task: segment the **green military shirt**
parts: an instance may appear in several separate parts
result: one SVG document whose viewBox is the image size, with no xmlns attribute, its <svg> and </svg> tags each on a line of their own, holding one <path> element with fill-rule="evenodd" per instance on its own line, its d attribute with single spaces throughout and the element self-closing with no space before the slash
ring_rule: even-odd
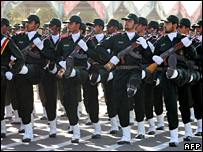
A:
<svg viewBox="0 0 203 152">
<path fill-rule="evenodd" d="M 61 61 L 65 61 L 66 58 L 72 53 L 76 46 L 79 41 L 84 38 L 84 36 L 80 34 L 80 35 L 79 39 L 75 42 L 73 41 L 72 34 L 68 35 L 67 35 L 62 38 L 61 39 L 58 45 L 56 51 L 57 49 L 56 53 L 57 51 L 57 57 L 56 62 L 59 63 Z M 81 52 L 85 54 L 87 54 L 87 56 L 92 58 L 92 55 L 95 49 L 95 46 L 93 41 L 91 40 L 90 39 L 87 43 L 88 48 L 87 52 L 85 52 L 81 49 L 79 52 L 79 53 Z M 87 59 L 79 59 L 75 58 L 74 61 L 74 65 L 77 66 L 86 66 L 87 64 Z"/>
<path fill-rule="evenodd" d="M 31 57 L 32 56 L 26 55 L 26 59 L 25 63 L 28 64 L 34 64 L 39 65 L 43 67 L 45 67 L 47 64 L 47 59 L 51 60 L 55 60 L 56 58 L 56 52 L 53 47 L 51 43 L 47 38 L 44 42 L 44 48 L 41 50 L 40 51 L 36 45 L 31 51 L 35 53 L 39 54 L 42 56 L 39 59 Z M 31 43 L 35 38 L 40 37 L 42 36 L 37 32 L 31 40 L 29 40 L 27 31 L 26 33 L 17 34 L 12 37 L 12 38 L 16 44 L 19 48 L 21 50 L 23 49 Z"/>
<path fill-rule="evenodd" d="M 110 37 L 107 38 L 100 43 L 96 46 L 96 51 L 98 54 L 100 59 L 106 62 L 107 63 L 113 56 L 117 56 L 118 53 L 129 46 L 134 42 L 140 37 L 136 31 L 136 33 L 134 37 L 133 37 L 131 41 L 129 39 L 126 32 L 122 33 L 119 33 Z M 140 59 L 136 59 L 128 54 L 124 56 L 125 63 L 123 64 L 126 65 L 136 65 L 141 66 L 142 62 L 142 60 Z M 148 56 L 147 54 L 151 52 L 150 48 L 148 46 L 147 49 L 143 49 L 142 46 L 137 47 L 139 48 L 133 49 L 133 53 L 134 52 L 138 54 L 140 54 L 143 56 Z M 107 49 L 109 49 L 113 52 L 112 53 L 111 55 L 108 51 L 107 53 Z M 121 61 L 120 63 L 119 61 L 118 65 L 122 65 Z"/>
<path fill-rule="evenodd" d="M 182 41 L 180 40 L 186 36 L 182 35 L 178 32 L 177 33 L 177 37 L 174 38 L 172 42 L 171 41 L 167 35 L 166 35 L 160 39 L 157 43 L 156 47 L 155 48 L 154 54 L 156 55 L 160 55 L 162 53 L 166 51 L 172 47 L 176 44 Z M 195 59 L 197 58 L 197 53 L 193 45 L 190 45 L 190 46 L 186 48 L 185 46 L 184 48 L 184 46 L 175 52 L 176 54 L 186 57 L 186 58 Z M 179 61 L 178 59 L 177 64 L 177 66 L 186 67 L 187 67 L 186 62 L 184 61 Z"/>
<path fill-rule="evenodd" d="M 9 70 L 14 74 L 18 73 L 21 69 L 22 65 L 23 65 L 24 61 L 23 57 L 20 51 L 13 41 L 14 40 L 12 40 L 1 33 L 1 42 L 3 42 L 3 39 L 7 38 L 8 42 L 6 46 L 5 44 L 5 48 L 2 44 L 1 47 L 1 66 L 5 66 L 9 68 L 9 62 L 11 61 L 10 58 L 12 54 L 16 59 L 15 62 L 15 64 L 13 64 L 11 69 Z"/>
</svg>

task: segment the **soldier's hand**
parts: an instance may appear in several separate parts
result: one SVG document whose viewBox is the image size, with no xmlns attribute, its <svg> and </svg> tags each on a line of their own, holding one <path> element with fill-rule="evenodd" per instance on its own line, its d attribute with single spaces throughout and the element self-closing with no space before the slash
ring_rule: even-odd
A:
<svg viewBox="0 0 203 152">
<path fill-rule="evenodd" d="M 13 74 L 9 71 L 5 73 L 5 75 L 8 80 L 12 80 L 13 76 Z"/>
<path fill-rule="evenodd" d="M 35 38 L 33 41 L 33 42 L 41 51 L 44 47 L 43 40 L 42 42 L 39 38 Z"/>
<path fill-rule="evenodd" d="M 24 64 L 20 72 L 18 73 L 21 74 L 27 74 L 28 73 L 28 69 Z"/>
<path fill-rule="evenodd" d="M 184 37 L 186 38 L 181 39 L 181 41 L 185 47 L 189 47 L 192 43 L 191 39 L 190 41 L 188 37 Z"/>
<path fill-rule="evenodd" d="M 159 65 L 161 65 L 163 62 L 164 61 L 160 56 L 154 55 L 152 59 L 153 59 L 154 63 L 155 62 Z"/>
<path fill-rule="evenodd" d="M 81 39 L 78 43 L 78 44 L 85 52 L 89 49 L 88 48 L 85 42 Z"/>
<path fill-rule="evenodd" d="M 143 37 L 139 37 L 136 42 L 138 44 L 142 45 L 143 48 L 146 49 L 148 45 L 147 45 L 146 41 Z"/>
</svg>

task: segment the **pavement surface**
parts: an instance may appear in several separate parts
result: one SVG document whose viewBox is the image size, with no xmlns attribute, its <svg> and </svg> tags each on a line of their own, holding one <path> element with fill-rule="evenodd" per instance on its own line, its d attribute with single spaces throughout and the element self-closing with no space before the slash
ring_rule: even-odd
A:
<svg viewBox="0 0 203 152">
<path fill-rule="evenodd" d="M 79 123 L 81 131 L 81 138 L 79 144 L 72 144 L 71 141 L 72 134 L 68 133 L 69 122 L 67 117 L 65 116 L 62 117 L 63 112 L 59 111 L 58 112 L 59 106 L 57 108 L 57 114 L 58 118 L 57 123 L 57 138 L 49 138 L 49 129 L 48 120 L 39 120 L 42 116 L 42 105 L 38 97 L 36 91 L 34 95 L 35 105 L 35 110 L 36 112 L 34 120 L 34 139 L 29 143 L 24 143 L 21 141 L 23 137 L 23 133 L 17 133 L 20 126 L 19 124 L 11 124 L 12 119 L 6 119 L 7 134 L 6 138 L 1 139 L 1 151 L 180 151 L 187 150 L 184 148 L 188 148 L 187 151 L 202 151 L 202 137 L 198 137 L 194 136 L 192 142 L 187 142 L 183 141 L 184 135 L 184 125 L 182 122 L 180 112 L 179 115 L 179 147 L 170 147 L 168 146 L 170 138 L 170 132 L 169 132 L 167 119 L 165 116 L 165 129 L 162 131 L 157 131 L 155 135 L 147 135 L 147 131 L 149 126 L 146 120 L 145 123 L 146 134 L 145 139 L 141 140 L 134 139 L 137 133 L 137 124 L 136 120 L 134 124 L 131 128 L 131 145 L 117 145 L 117 141 L 121 140 L 122 134 L 121 129 L 117 134 L 113 135 L 109 134 L 110 128 L 111 127 L 110 122 L 106 113 L 106 105 L 104 101 L 102 90 L 100 87 L 99 89 L 100 112 L 99 114 L 102 132 L 102 135 L 100 139 L 91 139 L 92 134 L 94 130 L 92 125 L 89 126 L 85 125 L 87 118 L 84 106 L 82 106 L 82 113 L 80 117 Z M 197 125 L 196 119 L 191 125 L 194 133 L 196 131 Z M 155 123 L 157 123 L 156 117 L 154 117 Z"/>
</svg>

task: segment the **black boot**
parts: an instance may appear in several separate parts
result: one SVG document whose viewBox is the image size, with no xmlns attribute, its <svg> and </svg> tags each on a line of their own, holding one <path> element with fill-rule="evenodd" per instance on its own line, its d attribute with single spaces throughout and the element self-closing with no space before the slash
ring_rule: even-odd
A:
<svg viewBox="0 0 203 152">
<path fill-rule="evenodd" d="M 136 75 L 132 75 L 130 78 L 128 87 L 127 91 L 128 95 L 129 98 L 134 96 L 136 92 L 138 81 Z"/>
<path fill-rule="evenodd" d="M 90 81 L 91 84 L 94 85 L 97 83 L 97 78 L 98 80 L 100 67 L 99 63 L 95 62 L 92 66 L 91 68 Z"/>
<path fill-rule="evenodd" d="M 177 63 L 177 59 L 175 55 L 171 55 L 168 60 L 168 64 L 169 66 L 167 72 L 167 77 L 170 79 L 173 75 L 176 68 Z"/>
<path fill-rule="evenodd" d="M 70 76 L 72 72 L 74 65 L 74 58 L 70 56 L 66 58 L 66 70 L 64 74 L 64 77 L 68 79 Z"/>
</svg>

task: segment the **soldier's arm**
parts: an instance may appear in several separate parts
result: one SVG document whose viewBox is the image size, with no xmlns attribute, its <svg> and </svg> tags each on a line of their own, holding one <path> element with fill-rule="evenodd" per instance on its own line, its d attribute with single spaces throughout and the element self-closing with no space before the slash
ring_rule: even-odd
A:
<svg viewBox="0 0 203 152">
<path fill-rule="evenodd" d="M 56 59 L 56 52 L 51 42 L 49 41 L 51 40 L 45 40 L 44 42 L 44 46 L 42 50 L 40 51 L 40 55 L 41 54 L 47 58 L 47 59 L 55 61 Z"/>
<path fill-rule="evenodd" d="M 62 42 L 61 39 L 57 46 L 56 51 L 56 61 L 58 64 L 61 60 L 62 61 L 63 54 L 62 47 Z"/>
<path fill-rule="evenodd" d="M 190 60 L 194 60 L 198 58 L 198 55 L 196 50 L 193 45 L 188 46 L 190 47 L 185 48 L 186 54 L 187 54 L 187 58 L 192 59 Z"/>
<path fill-rule="evenodd" d="M 11 70 L 10 70 L 13 74 L 17 74 L 21 69 L 21 67 L 22 67 L 24 63 L 24 59 L 22 54 L 19 49 L 16 45 L 11 39 L 8 43 L 7 47 L 9 48 L 11 55 L 12 55 L 16 58 L 15 63 L 14 65 L 13 63 Z"/>
</svg>

